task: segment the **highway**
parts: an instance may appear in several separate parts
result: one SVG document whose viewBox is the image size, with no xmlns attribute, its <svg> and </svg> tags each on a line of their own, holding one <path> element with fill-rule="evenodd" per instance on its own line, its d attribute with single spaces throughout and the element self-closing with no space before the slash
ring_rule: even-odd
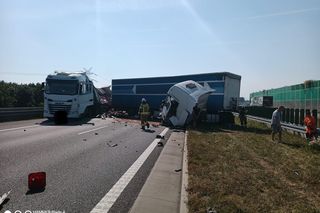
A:
<svg viewBox="0 0 320 213">
<path fill-rule="evenodd" d="M 146 159 L 131 179 L 125 178 L 129 181 L 112 204 L 109 212 L 128 212 L 133 204 L 163 147 L 154 146 L 156 135 L 167 130 L 163 127 L 152 127 L 153 132 L 145 132 L 141 130 L 138 122 L 125 122 L 108 118 L 104 120 L 96 118 L 86 122 L 71 122 L 66 125 L 55 125 L 51 122 L 42 119 L 14 122 L 0 123 L 0 196 L 11 190 L 9 198 L 0 208 L 0 213 L 9 210 L 13 212 L 17 210 L 22 212 L 27 211 L 48 210 L 66 212 L 91 212 L 102 198 L 106 199 L 106 195 L 110 190 L 127 171 L 142 154 Z M 42 171 L 47 174 L 47 185 L 45 191 L 38 193 L 28 193 L 28 173 Z"/>
</svg>

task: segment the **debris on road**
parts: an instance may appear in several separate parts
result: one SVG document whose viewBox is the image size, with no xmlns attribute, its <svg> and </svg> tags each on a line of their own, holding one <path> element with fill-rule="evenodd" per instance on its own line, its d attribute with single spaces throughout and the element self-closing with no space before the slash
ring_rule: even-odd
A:
<svg viewBox="0 0 320 213">
<path fill-rule="evenodd" d="M 159 139 L 164 139 L 164 136 L 159 134 L 155 137 Z"/>
<path fill-rule="evenodd" d="M 11 190 L 9 191 L 8 192 L 3 194 L 0 198 L 0 207 L 2 205 L 7 198 L 11 192 Z"/>
<path fill-rule="evenodd" d="M 44 172 L 38 172 L 34 173 L 30 173 L 28 176 L 28 185 L 29 191 L 33 192 L 37 192 L 44 191 L 44 190 L 46 186 L 46 173 Z"/>
<path fill-rule="evenodd" d="M 95 133 L 95 135 L 98 135 L 98 133 Z"/>
<path fill-rule="evenodd" d="M 117 144 L 112 144 L 108 143 L 106 144 L 110 147 L 115 147 L 119 145 Z"/>
<path fill-rule="evenodd" d="M 154 130 L 149 129 L 145 129 L 142 131 L 150 133 L 154 133 L 156 131 Z"/>
<path fill-rule="evenodd" d="M 110 118 L 128 118 L 129 116 L 129 114 L 125 111 L 116 111 L 113 109 L 112 109 L 109 111 L 108 112 L 106 116 Z"/>
<path fill-rule="evenodd" d="M 163 142 L 159 141 L 161 142 L 158 142 L 157 146 L 159 147 L 163 147 L 164 146 Z"/>
<path fill-rule="evenodd" d="M 177 169 L 173 171 L 178 172 L 182 171 L 182 169 L 181 169 Z"/>
</svg>

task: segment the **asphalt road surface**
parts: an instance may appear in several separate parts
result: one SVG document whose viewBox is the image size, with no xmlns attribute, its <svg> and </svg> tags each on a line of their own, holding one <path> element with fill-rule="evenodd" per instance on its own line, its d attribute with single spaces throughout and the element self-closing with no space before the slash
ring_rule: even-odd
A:
<svg viewBox="0 0 320 213">
<path fill-rule="evenodd" d="M 65 125 L 55 125 L 43 119 L 14 122 L 0 123 L 0 196 L 11 190 L 10 194 L 4 203 L 0 207 L 0 212 L 11 211 L 31 212 L 40 211 L 59 211 L 68 213 L 81 212 L 90 212 L 127 171 L 149 146 L 154 142 L 156 135 L 163 131 L 165 127 L 152 127 L 153 132 L 145 132 L 141 130 L 138 122 L 120 122 L 118 119 L 95 119 L 85 122 L 72 122 Z M 163 148 L 155 146 L 151 153 L 143 163 L 141 167 L 122 192 L 108 212 L 128 212 L 133 204 L 162 149 Z M 47 187 L 42 193 L 28 193 L 28 173 L 46 171 Z"/>
</svg>

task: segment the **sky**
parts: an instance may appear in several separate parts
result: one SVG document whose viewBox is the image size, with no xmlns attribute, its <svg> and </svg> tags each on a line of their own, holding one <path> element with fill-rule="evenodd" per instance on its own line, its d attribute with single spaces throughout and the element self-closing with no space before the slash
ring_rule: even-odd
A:
<svg viewBox="0 0 320 213">
<path fill-rule="evenodd" d="M 161 0 L 0 0 L 0 80 L 19 83 L 35 83 L 45 81 L 46 76 L 56 70 L 75 71 L 91 68 L 94 84 L 98 87 L 110 85 L 112 79 L 183 75 L 216 72 L 230 72 L 242 76 L 240 95 L 248 99 L 251 92 L 301 83 L 307 80 L 320 80 L 320 0 Z"/>
</svg>

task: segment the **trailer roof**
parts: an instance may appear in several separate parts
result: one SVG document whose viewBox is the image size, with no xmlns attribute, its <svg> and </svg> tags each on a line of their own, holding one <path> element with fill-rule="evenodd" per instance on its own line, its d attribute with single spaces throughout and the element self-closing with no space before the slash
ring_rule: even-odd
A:
<svg viewBox="0 0 320 213">
<path fill-rule="evenodd" d="M 173 79 L 177 78 L 196 77 L 202 77 L 207 75 L 208 76 L 212 75 L 215 76 L 227 76 L 231 78 L 241 80 L 241 76 L 239 75 L 234 74 L 229 72 L 213 72 L 209 73 L 191 74 L 186 75 L 168 76 L 151 77 L 137 78 L 130 78 L 116 79 L 112 79 L 112 81 L 118 81 L 133 80 L 131 81 L 140 80 L 152 80 L 159 79 L 157 80 Z M 189 79 L 187 80 L 191 80 L 193 79 Z"/>
</svg>

